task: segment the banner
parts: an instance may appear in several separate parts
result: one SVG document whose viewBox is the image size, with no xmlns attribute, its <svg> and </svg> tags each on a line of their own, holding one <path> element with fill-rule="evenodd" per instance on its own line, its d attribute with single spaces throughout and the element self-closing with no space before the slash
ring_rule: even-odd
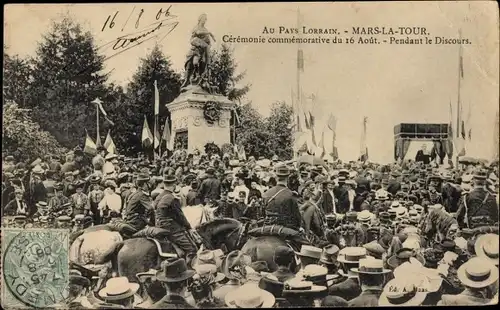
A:
<svg viewBox="0 0 500 310">
<path fill-rule="evenodd" d="M 116 152 L 116 147 L 113 140 L 112 139 L 110 135 L 110 131 L 108 130 L 107 136 L 103 146 L 106 148 L 107 152 L 113 154 L 117 153 Z"/>
<path fill-rule="evenodd" d="M 93 140 L 92 140 L 88 134 L 87 130 L 85 129 L 86 136 L 84 148 L 83 152 L 89 154 L 93 155 L 97 154 L 97 147 Z"/>
<path fill-rule="evenodd" d="M 142 140 L 141 138 L 142 144 L 146 147 L 148 147 L 152 145 L 153 143 L 153 136 L 149 128 L 149 126 L 145 115 L 144 118 L 144 122 L 142 132 Z"/>
</svg>

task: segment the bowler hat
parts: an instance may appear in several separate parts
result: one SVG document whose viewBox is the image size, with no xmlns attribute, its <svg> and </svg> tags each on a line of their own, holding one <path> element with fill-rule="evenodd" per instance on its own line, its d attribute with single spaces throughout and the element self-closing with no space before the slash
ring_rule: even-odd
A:
<svg viewBox="0 0 500 310">
<path fill-rule="evenodd" d="M 424 256 L 418 253 L 413 249 L 405 248 L 401 248 L 400 250 L 395 253 L 395 254 L 388 258 L 387 263 L 390 267 L 394 269 L 403 263 L 407 261 L 409 261 L 410 257 L 414 257 L 415 258 L 424 265 L 425 265 L 425 261 Z"/>
<path fill-rule="evenodd" d="M 275 296 L 275 297 L 279 298 L 281 297 L 283 292 L 284 286 L 283 282 L 278 281 L 277 279 L 275 280 L 271 274 L 268 274 L 261 278 L 259 282 L 259 288 L 260 288 L 269 292 Z"/>
<path fill-rule="evenodd" d="M 149 181 L 150 179 L 149 173 L 143 172 L 139 173 L 138 172 L 136 179 L 138 181 Z"/>
<path fill-rule="evenodd" d="M 159 281 L 166 282 L 178 282 L 183 281 L 192 277 L 196 272 L 188 269 L 185 260 L 181 258 L 177 259 L 170 261 L 168 260 L 161 263 L 161 270 L 157 273 L 156 277 Z"/>
<path fill-rule="evenodd" d="M 83 287 L 89 287 L 90 285 L 91 284 L 89 279 L 83 276 L 81 272 L 77 270 L 73 269 L 69 271 L 69 283 L 72 284 L 79 285 Z"/>
</svg>

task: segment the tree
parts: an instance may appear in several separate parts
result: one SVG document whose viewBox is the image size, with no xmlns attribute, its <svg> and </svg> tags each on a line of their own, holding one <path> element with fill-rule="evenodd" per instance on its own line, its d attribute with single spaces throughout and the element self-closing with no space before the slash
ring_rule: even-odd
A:
<svg viewBox="0 0 500 310">
<path fill-rule="evenodd" d="M 150 54 L 145 58 L 141 60 L 141 64 L 128 85 L 127 90 L 127 100 L 120 112 L 120 119 L 127 120 L 126 122 L 121 122 L 118 126 L 123 139 L 119 142 L 124 146 L 128 146 L 127 152 L 133 152 L 142 151 L 141 134 L 144 117 L 145 114 L 151 127 L 154 123 L 153 119 L 154 109 L 154 82 L 156 79 L 158 85 L 160 101 L 159 111 L 160 115 L 159 127 L 164 124 L 165 118 L 169 117 L 169 113 L 165 105 L 175 99 L 180 94 L 181 76 L 173 70 L 170 59 L 164 55 L 159 45 L 155 45 Z M 158 128 L 160 135 L 161 130 Z"/>
<path fill-rule="evenodd" d="M 31 80 L 32 68 L 29 60 L 22 59 L 17 55 L 10 56 L 5 52 L 8 48 L 4 45 L 4 65 L 3 88 L 4 99 L 16 102 L 21 106 L 24 106 L 29 90 Z"/>
<path fill-rule="evenodd" d="M 272 105 L 270 115 L 266 118 L 265 123 L 266 130 L 270 133 L 270 138 L 267 143 L 269 152 L 268 155 L 272 155 L 276 154 L 279 158 L 286 159 L 290 159 L 293 153 L 292 142 L 293 144 L 292 133 L 292 120 L 293 114 L 292 107 L 283 102 L 277 102 Z"/>
<path fill-rule="evenodd" d="M 210 76 L 210 84 L 216 87 L 219 94 L 227 96 L 229 100 L 238 101 L 243 98 L 250 89 L 250 85 L 246 84 L 239 88 L 236 84 L 243 80 L 245 76 L 245 72 L 241 73 L 237 73 L 238 66 L 234 59 L 233 52 L 226 44 L 222 44 L 221 50 L 214 50 L 211 55 L 211 59 L 209 68 Z"/>
<path fill-rule="evenodd" d="M 85 136 L 85 128 L 91 134 L 95 134 L 95 122 L 96 106 L 90 102 L 97 97 L 103 97 L 106 92 L 105 84 L 108 75 L 102 73 L 104 56 L 98 54 L 92 35 L 89 31 L 84 32 L 79 24 L 75 23 L 71 17 L 67 16 L 58 22 L 53 22 L 50 31 L 43 36 L 43 40 L 39 43 L 33 63 L 33 77 L 29 97 L 26 101 L 27 107 L 33 108 L 33 119 L 39 123 L 41 127 L 51 133 L 64 145 L 70 147 L 81 144 Z"/>
<path fill-rule="evenodd" d="M 266 128 L 265 121 L 258 111 L 249 103 L 241 106 L 240 111 L 240 126 L 236 128 L 236 144 L 243 145 L 247 156 L 265 156 L 269 154 L 267 141 L 270 139 L 270 135 Z"/>
<path fill-rule="evenodd" d="M 61 146 L 55 138 L 46 131 L 43 131 L 38 124 L 31 119 L 27 109 L 21 109 L 17 103 L 4 101 L 3 110 L 3 116 L 2 153 L 15 156 L 17 160 L 22 161 L 28 159 L 32 160 L 38 157 L 42 157 L 48 154 L 63 155 L 67 150 Z"/>
</svg>

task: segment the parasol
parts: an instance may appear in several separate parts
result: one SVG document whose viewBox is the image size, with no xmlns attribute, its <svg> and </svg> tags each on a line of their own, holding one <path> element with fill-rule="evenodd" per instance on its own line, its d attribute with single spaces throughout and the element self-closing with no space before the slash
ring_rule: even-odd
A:
<svg viewBox="0 0 500 310">
<path fill-rule="evenodd" d="M 324 160 L 316 156 L 312 155 L 303 155 L 298 158 L 298 163 L 307 163 L 313 165 L 320 165 L 326 168 L 327 168 L 326 164 Z"/>
</svg>

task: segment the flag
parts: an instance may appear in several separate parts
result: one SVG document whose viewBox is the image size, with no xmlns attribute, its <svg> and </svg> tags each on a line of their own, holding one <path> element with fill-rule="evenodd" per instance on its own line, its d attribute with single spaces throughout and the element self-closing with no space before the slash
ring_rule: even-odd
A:
<svg viewBox="0 0 500 310">
<path fill-rule="evenodd" d="M 142 132 L 142 139 L 141 139 L 144 146 L 148 147 L 152 145 L 153 143 L 153 136 L 149 128 L 149 126 L 145 115 L 144 120 L 144 122 Z"/>
<path fill-rule="evenodd" d="M 96 104 L 98 108 L 101 112 L 106 120 L 107 121 L 113 126 L 114 126 L 114 122 L 113 122 L 109 119 L 107 114 L 102 105 L 102 101 L 98 98 L 91 102 Z"/>
<path fill-rule="evenodd" d="M 324 142 L 324 136 L 325 132 L 323 129 L 321 136 L 320 143 L 319 141 L 318 147 L 321 148 L 321 153 L 320 158 L 323 158 L 326 154 L 326 152 Z"/>
<path fill-rule="evenodd" d="M 110 135 L 110 131 L 108 130 L 107 136 L 105 140 L 104 145 L 103 145 L 106 149 L 108 153 L 115 154 L 116 152 L 116 147 L 113 140 L 112 139 Z"/>
<path fill-rule="evenodd" d="M 155 126 L 154 131 L 154 149 L 157 149 L 161 142 L 161 138 L 159 132 L 157 128 L 157 126 Z"/>
<path fill-rule="evenodd" d="M 466 138 L 465 123 L 463 119 L 461 122 L 461 135 L 463 139 L 467 139 Z"/>
<path fill-rule="evenodd" d="M 154 84 L 154 114 L 156 117 L 159 113 L 159 91 L 157 86 L 157 82 L 155 79 Z"/>
<path fill-rule="evenodd" d="M 97 152 L 97 147 L 93 140 L 92 140 L 88 134 L 87 130 L 85 128 L 86 137 L 85 141 L 84 150 L 83 151 L 88 154 L 95 155 Z"/>
<path fill-rule="evenodd" d="M 306 129 L 311 129 L 311 125 L 309 121 L 309 119 L 305 113 L 304 114 L 304 118 Z"/>
<path fill-rule="evenodd" d="M 172 151 L 173 149 L 173 145 L 170 144 L 170 139 L 171 135 L 170 128 L 168 123 L 168 119 L 166 119 L 164 128 L 162 136 L 162 138 L 165 142 L 166 140 L 166 146 L 168 150 Z"/>
</svg>

